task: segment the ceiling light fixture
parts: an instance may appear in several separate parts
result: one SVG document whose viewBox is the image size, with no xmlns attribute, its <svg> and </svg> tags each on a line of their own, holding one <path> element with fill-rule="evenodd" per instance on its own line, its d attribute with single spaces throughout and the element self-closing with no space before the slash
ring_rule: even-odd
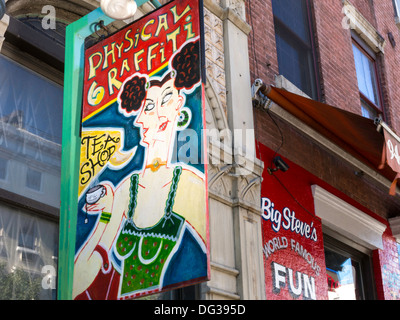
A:
<svg viewBox="0 0 400 320">
<path fill-rule="evenodd" d="M 116 20 L 123 20 L 128 19 L 133 17 L 136 12 L 137 8 L 137 3 L 133 0 L 101 0 L 100 5 L 103 12 L 108 16 Z"/>
</svg>

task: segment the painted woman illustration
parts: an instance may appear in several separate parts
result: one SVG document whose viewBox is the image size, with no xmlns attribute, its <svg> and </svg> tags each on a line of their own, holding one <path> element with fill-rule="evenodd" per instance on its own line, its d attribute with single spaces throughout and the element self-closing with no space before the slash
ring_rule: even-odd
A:
<svg viewBox="0 0 400 320">
<path fill-rule="evenodd" d="M 96 199 L 86 203 L 85 207 L 88 213 L 100 213 L 91 233 L 76 254 L 73 293 L 74 299 L 124 299 L 161 291 L 180 284 L 207 278 L 206 219 L 206 196 L 204 174 L 187 165 L 171 162 L 171 157 L 178 128 L 186 125 L 190 120 L 190 112 L 185 106 L 186 96 L 200 85 L 200 73 L 199 40 L 186 43 L 171 59 L 168 70 L 161 76 L 149 77 L 138 72 L 126 80 L 121 88 L 118 100 L 120 113 L 126 117 L 136 116 L 134 125 L 141 129 L 141 145 L 146 148 L 142 169 L 132 173 L 115 186 L 108 182 L 100 183 L 97 188 L 102 190 Z"/>
</svg>

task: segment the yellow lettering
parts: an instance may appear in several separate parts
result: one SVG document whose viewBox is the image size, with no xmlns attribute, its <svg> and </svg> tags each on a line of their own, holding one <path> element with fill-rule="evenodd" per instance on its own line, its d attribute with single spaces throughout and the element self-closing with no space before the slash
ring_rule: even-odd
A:
<svg viewBox="0 0 400 320">
<path fill-rule="evenodd" d="M 130 70 L 129 64 L 128 63 L 128 59 L 124 59 L 122 64 L 121 73 L 120 71 L 120 76 L 121 78 L 123 74 L 126 69 L 128 73 Z"/>
<path fill-rule="evenodd" d="M 159 20 L 158 23 L 157 29 L 155 35 L 155 37 L 158 37 L 161 30 L 163 28 L 164 30 L 168 30 L 167 15 L 167 13 L 164 14 L 159 16 L 158 19 Z"/>
<path fill-rule="evenodd" d="M 138 33 L 136 33 L 135 36 L 135 43 L 134 48 L 136 48 L 138 44 L 138 42 L 140 38 L 140 34 Z"/>
<path fill-rule="evenodd" d="M 174 22 L 174 24 L 178 22 L 185 14 L 191 10 L 190 6 L 188 4 L 187 6 L 184 10 L 179 16 L 177 13 L 177 7 L 176 5 L 170 9 L 173 14 Z"/>
<path fill-rule="evenodd" d="M 104 97 L 105 90 L 102 86 L 97 87 L 97 83 L 95 80 L 90 87 L 88 91 L 87 100 L 89 104 L 89 105 L 94 106 L 98 105 L 102 100 Z"/>
<path fill-rule="evenodd" d="M 88 59 L 89 59 L 89 75 L 88 80 L 96 76 L 96 72 L 97 68 L 101 65 L 103 57 L 101 52 L 95 52 L 95 53 L 91 55 Z M 99 56 L 99 59 L 96 65 L 95 66 L 94 59 L 95 56 Z"/>
<path fill-rule="evenodd" d="M 177 28 L 177 29 L 169 34 L 167 34 L 167 38 L 166 36 L 167 42 L 172 41 L 173 47 L 173 51 L 174 53 L 177 49 L 176 38 L 177 36 L 180 32 L 180 27 Z"/>
<path fill-rule="evenodd" d="M 108 87 L 110 96 L 114 94 L 114 86 L 118 91 L 122 85 L 122 84 L 123 83 L 116 79 L 117 72 L 118 74 L 117 68 L 112 68 L 108 73 Z"/>
<path fill-rule="evenodd" d="M 189 23 L 184 26 L 184 30 L 188 31 L 187 32 L 187 35 L 186 40 L 193 38 L 195 35 L 192 30 L 192 24 L 191 22 Z"/>
<path fill-rule="evenodd" d="M 150 70 L 151 70 L 152 66 L 152 60 L 157 56 L 156 54 L 152 54 L 152 50 L 159 46 L 159 43 L 156 43 L 150 46 L 149 46 L 148 50 L 147 65 L 147 69 Z"/>
<path fill-rule="evenodd" d="M 125 34 L 125 40 L 129 41 L 130 45 L 129 43 L 129 47 L 125 48 L 124 51 L 125 53 L 129 51 L 133 46 L 134 42 L 132 38 L 128 37 L 132 30 L 130 28 Z"/>
<path fill-rule="evenodd" d="M 161 60 L 160 60 L 162 64 L 165 60 L 165 47 L 161 47 L 160 52 L 161 56 Z"/>
<path fill-rule="evenodd" d="M 105 56 L 104 61 L 103 67 L 102 68 L 103 70 L 107 68 L 108 66 L 108 58 L 111 54 L 112 58 L 112 64 L 114 64 L 116 60 L 115 55 L 114 48 L 115 50 L 115 43 L 112 43 L 111 46 L 111 50 L 108 50 L 108 45 L 107 45 L 103 47 Z"/>
<path fill-rule="evenodd" d="M 147 41 L 148 40 L 152 37 L 151 33 L 147 34 L 145 34 L 145 31 L 148 26 L 155 23 L 155 21 L 156 20 L 152 19 L 148 21 L 143 28 L 141 34 L 141 38 L 143 41 Z"/>
<path fill-rule="evenodd" d="M 118 58 L 121 58 L 123 45 L 125 44 L 121 43 L 120 45 L 116 44 L 116 45 L 118 52 Z"/>
<path fill-rule="evenodd" d="M 142 49 L 139 51 L 134 53 L 134 63 L 136 71 L 139 71 L 139 63 L 144 59 L 142 58 L 139 59 L 139 56 L 144 53 L 144 49 Z"/>
</svg>

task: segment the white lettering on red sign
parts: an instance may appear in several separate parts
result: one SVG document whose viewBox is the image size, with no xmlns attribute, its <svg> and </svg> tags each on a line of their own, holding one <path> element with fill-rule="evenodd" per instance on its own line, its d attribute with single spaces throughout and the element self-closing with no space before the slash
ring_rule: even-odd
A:
<svg viewBox="0 0 400 320">
<path fill-rule="evenodd" d="M 387 141 L 387 147 L 390 153 L 390 160 L 394 159 L 395 158 L 397 162 L 398 165 L 400 165 L 400 157 L 398 152 L 398 148 L 397 143 L 394 147 L 392 142 L 389 138 Z"/>
<path fill-rule="evenodd" d="M 262 198 L 262 218 L 267 221 L 270 220 L 272 229 L 276 232 L 280 232 L 279 231 L 282 226 L 285 230 L 289 230 L 306 238 L 317 242 L 317 231 L 312 222 L 308 224 L 301 220 L 296 218 L 295 212 L 286 207 L 282 210 L 282 213 L 274 208 L 274 203 L 268 198 Z"/>
<path fill-rule="evenodd" d="M 293 270 L 289 268 L 275 262 L 272 262 L 271 264 L 273 283 L 273 291 L 275 294 L 279 294 L 282 288 L 286 287 L 286 283 L 288 283 L 288 288 L 291 295 L 295 299 L 299 298 L 302 293 L 305 300 L 306 299 L 316 300 L 316 294 L 315 279 L 314 277 L 310 277 L 306 274 L 302 273 L 299 271 L 293 272 Z"/>
</svg>

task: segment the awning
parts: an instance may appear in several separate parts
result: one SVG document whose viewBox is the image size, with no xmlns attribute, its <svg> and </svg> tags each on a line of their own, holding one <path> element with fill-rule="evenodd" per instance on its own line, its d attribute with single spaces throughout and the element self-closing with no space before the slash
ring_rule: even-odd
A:
<svg viewBox="0 0 400 320">
<path fill-rule="evenodd" d="M 385 141 L 383 133 L 377 131 L 377 127 L 374 121 L 356 114 L 322 103 L 294 94 L 285 90 L 269 86 L 259 90 L 274 102 L 299 119 L 304 123 L 334 143 L 353 156 L 391 181 L 395 180 L 396 174 L 385 162 L 381 170 L 379 168 L 382 163 L 382 157 Z"/>
</svg>

